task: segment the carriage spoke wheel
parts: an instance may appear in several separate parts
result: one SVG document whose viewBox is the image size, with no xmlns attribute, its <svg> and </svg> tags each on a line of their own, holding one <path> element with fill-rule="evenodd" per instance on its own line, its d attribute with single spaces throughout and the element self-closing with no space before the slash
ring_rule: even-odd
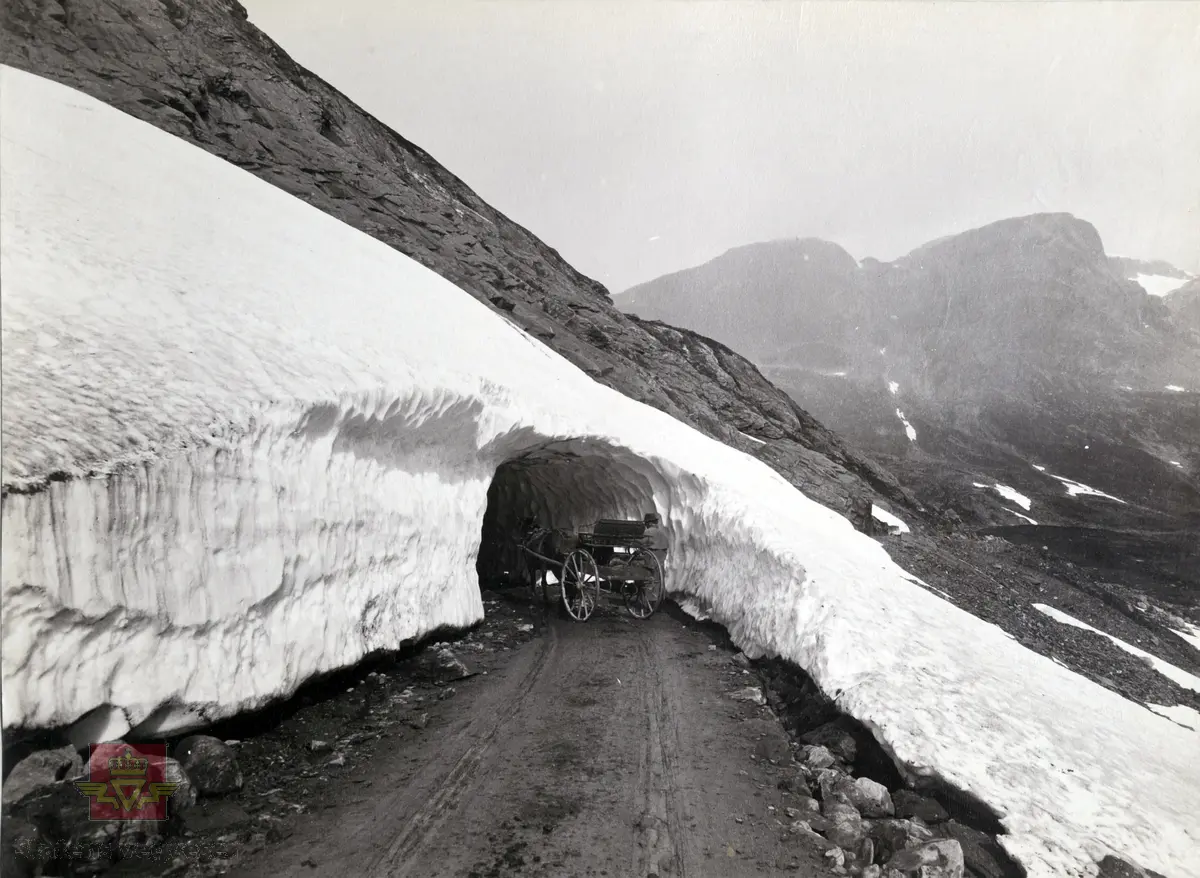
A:
<svg viewBox="0 0 1200 878">
<path fill-rule="evenodd" d="M 570 617 L 577 621 L 586 621 L 592 614 L 598 602 L 600 581 L 597 565 L 590 553 L 582 549 L 577 549 L 567 556 L 563 564 L 561 580 L 563 606 Z"/>
<path fill-rule="evenodd" d="M 652 551 L 642 549 L 637 551 L 630 560 L 630 566 L 642 568 L 644 577 L 638 580 L 636 587 L 625 591 L 625 604 L 630 614 L 639 619 L 649 618 L 658 608 L 663 598 L 665 591 L 663 572 L 660 561 Z"/>
</svg>

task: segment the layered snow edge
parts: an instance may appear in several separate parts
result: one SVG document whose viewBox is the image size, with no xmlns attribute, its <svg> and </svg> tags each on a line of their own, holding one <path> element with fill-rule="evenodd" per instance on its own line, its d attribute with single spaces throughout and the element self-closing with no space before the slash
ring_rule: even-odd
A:
<svg viewBox="0 0 1200 878">
<path fill-rule="evenodd" d="M 500 464 L 519 458 L 562 470 L 513 489 L 509 504 L 561 527 L 658 509 L 670 534 L 668 588 L 692 596 L 751 655 L 781 655 L 798 663 L 849 713 L 864 722 L 912 774 L 935 773 L 996 807 L 1010 833 L 1001 841 L 1035 875 L 1087 875 L 1108 852 L 1170 875 L 1199 875 L 1200 763 L 1195 734 L 1020 647 L 1006 635 L 924 590 L 843 517 L 810 501 L 765 465 L 601 385 L 449 283 L 385 246 L 217 159 L 67 88 L 3 67 L 0 244 L 3 276 L 4 484 L 16 488 L 3 498 L 4 726 L 53 726 L 91 718 L 82 730 L 97 740 L 124 733 L 157 734 L 260 705 L 318 674 L 445 625 L 468 625 L 482 616 L 475 561 L 489 486 Z"/>
</svg>

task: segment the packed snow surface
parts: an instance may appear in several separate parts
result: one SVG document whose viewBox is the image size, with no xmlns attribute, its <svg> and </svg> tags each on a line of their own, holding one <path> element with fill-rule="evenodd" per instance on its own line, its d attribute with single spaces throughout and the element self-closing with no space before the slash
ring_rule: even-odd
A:
<svg viewBox="0 0 1200 878">
<path fill-rule="evenodd" d="M 564 528 L 658 509 L 669 537 L 668 588 L 694 596 L 749 655 L 786 655 L 871 729 L 909 774 L 937 774 L 998 808 L 1009 831 L 1000 842 L 1036 876 L 1089 875 L 1106 852 L 1173 876 L 1200 876 L 1200 767 L 1193 733 L 1025 649 L 1002 631 L 926 591 L 842 516 L 807 499 L 766 465 L 601 385 L 456 287 L 384 245 L 220 160 L 63 86 L 0 67 L 3 445 L 3 695 L 5 724 L 39 727 L 86 719 L 76 737 L 158 736 L 198 721 L 262 704 L 322 672 L 446 625 L 469 625 L 483 614 L 475 565 L 489 486 L 502 462 L 522 459 L 502 498 L 508 516 L 532 514 Z"/>
<path fill-rule="evenodd" d="M 1111 641 L 1122 650 L 1145 660 L 1157 671 L 1180 686 L 1200 693 L 1200 678 L 1110 634 L 1102 631 L 1055 608 L 1042 604 L 1033 604 L 1034 608 L 1061 623 L 1100 634 Z"/>
<path fill-rule="evenodd" d="M 1169 719 L 1176 723 L 1193 731 L 1200 733 L 1200 711 L 1185 705 L 1177 705 L 1167 706 L 1152 704 L 1145 705 L 1153 712 Z"/>
<path fill-rule="evenodd" d="M 1189 278 L 1181 278 L 1163 275 L 1157 275 L 1137 274 L 1136 281 L 1148 294 L 1161 297 L 1165 296 L 1187 283 Z"/>
<path fill-rule="evenodd" d="M 872 505 L 872 517 L 892 527 L 897 528 L 899 533 L 906 533 L 910 532 L 909 526 L 902 520 L 898 517 L 877 505 Z"/>
</svg>

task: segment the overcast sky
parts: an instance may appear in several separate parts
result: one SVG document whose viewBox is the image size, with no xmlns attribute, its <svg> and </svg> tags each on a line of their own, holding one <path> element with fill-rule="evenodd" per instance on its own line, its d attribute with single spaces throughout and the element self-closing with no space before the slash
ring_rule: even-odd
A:
<svg viewBox="0 0 1200 878">
<path fill-rule="evenodd" d="M 576 267 L 618 292 L 635 283 L 705 261 L 736 245 L 782 237 L 815 236 L 837 241 L 855 255 L 891 259 L 933 238 L 1017 214 L 1068 211 L 1097 225 L 1110 254 L 1163 258 L 1200 273 L 1200 1 L 1035 3 L 687 2 L 680 0 L 399 0 L 243 0 L 253 20 L 300 62 L 427 151 L 494 205 L 547 241 Z"/>
</svg>

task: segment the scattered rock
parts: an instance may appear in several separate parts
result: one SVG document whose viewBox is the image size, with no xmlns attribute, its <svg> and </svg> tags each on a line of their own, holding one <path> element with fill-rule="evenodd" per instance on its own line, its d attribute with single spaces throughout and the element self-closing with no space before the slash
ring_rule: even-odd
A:
<svg viewBox="0 0 1200 878">
<path fill-rule="evenodd" d="M 875 843 L 877 861 L 885 862 L 896 853 L 919 846 L 932 839 L 932 834 L 928 828 L 907 819 L 866 820 L 867 833 Z"/>
<path fill-rule="evenodd" d="M 962 849 L 959 843 L 952 839 L 943 839 L 929 842 L 918 847 L 896 853 L 886 864 L 885 878 L 903 878 L 903 876 L 919 876 L 919 878 L 965 878 L 965 865 Z"/>
<path fill-rule="evenodd" d="M 848 763 L 854 762 L 857 754 L 857 745 L 853 736 L 834 721 L 827 723 L 800 736 L 800 741 L 805 744 L 824 746 L 838 758 Z"/>
<path fill-rule="evenodd" d="M 883 785 L 868 778 L 861 777 L 854 780 L 850 786 L 850 800 L 864 817 L 884 817 L 891 816 L 894 812 L 894 805 L 888 789 Z"/>
<path fill-rule="evenodd" d="M 820 809 L 820 805 L 817 800 L 808 796 L 803 796 L 798 799 L 798 808 L 803 813 L 812 814 L 819 813 Z"/>
<path fill-rule="evenodd" d="M 797 820 L 790 825 L 789 829 L 792 836 L 800 838 L 812 843 L 824 850 L 828 850 L 838 846 L 834 843 L 815 831 L 808 821 L 804 820 Z"/>
<path fill-rule="evenodd" d="M 825 833 L 826 838 L 845 849 L 855 849 L 865 836 L 865 829 L 861 816 L 855 807 L 838 793 L 822 802 L 822 814 L 831 824 Z"/>
<path fill-rule="evenodd" d="M 175 747 L 175 757 L 201 795 L 219 795 L 236 791 L 242 787 L 243 775 L 233 749 L 219 739 L 204 735 L 196 735 L 184 739 Z"/>
<path fill-rule="evenodd" d="M 340 752 L 334 754 L 328 761 L 326 764 L 330 766 L 344 766 L 346 761 L 346 756 Z"/>
<path fill-rule="evenodd" d="M 427 727 L 428 723 L 428 713 L 421 713 L 420 715 L 409 720 L 410 727 L 417 729 L 423 729 Z"/>
<path fill-rule="evenodd" d="M 325 752 L 331 750 L 331 744 L 324 740 L 314 739 L 309 742 L 309 749 L 313 752 Z"/>
<path fill-rule="evenodd" d="M 777 788 L 806 797 L 811 796 L 811 790 L 801 768 L 787 768 L 781 774 L 777 782 Z"/>
<path fill-rule="evenodd" d="M 868 836 L 862 839 L 855 853 L 856 860 L 861 864 L 872 864 L 875 859 L 875 845 L 873 840 Z"/>
<path fill-rule="evenodd" d="M 844 867 L 845 863 L 845 852 L 839 847 L 835 847 L 825 851 L 824 856 L 829 859 L 832 860 L 835 867 Z"/>
<path fill-rule="evenodd" d="M 449 646 L 438 647 L 434 646 L 421 652 L 414 660 L 416 673 L 434 683 L 447 683 L 470 677 L 472 673 L 465 664 Z"/>
<path fill-rule="evenodd" d="M 168 814 L 178 813 L 195 805 L 198 797 L 197 789 L 181 765 L 175 758 L 167 757 L 164 764 L 164 773 L 166 781 L 177 784 L 177 788 L 171 797 L 168 807 Z"/>
<path fill-rule="evenodd" d="M 732 658 L 732 662 L 736 665 L 742 668 L 751 668 L 751 660 L 743 653 L 738 651 Z"/>
<path fill-rule="evenodd" d="M 907 818 L 915 817 L 930 825 L 943 822 L 949 819 L 949 815 L 943 806 L 934 799 L 924 797 L 910 790 L 899 790 L 892 794 L 896 817 Z"/>
<path fill-rule="evenodd" d="M 816 769 L 820 769 L 827 768 L 833 765 L 835 761 L 833 754 L 825 746 L 814 746 L 810 745 L 805 747 L 802 751 L 804 763 L 811 768 Z"/>
<path fill-rule="evenodd" d="M 17 763 L 3 783 L 1 794 L 5 805 L 14 804 L 36 789 L 64 780 L 80 776 L 83 771 L 83 763 L 77 751 L 71 745 L 52 750 L 35 751 Z"/>
<path fill-rule="evenodd" d="M 952 820 L 939 826 L 939 833 L 959 842 L 962 848 L 965 863 L 973 875 L 979 878 L 1011 878 L 1022 873 L 1012 866 L 1009 859 L 996 841 L 987 834 Z"/>
<path fill-rule="evenodd" d="M 766 704 L 766 699 L 760 687 L 754 686 L 749 686 L 731 693 L 729 697 L 735 701 L 751 703 L 762 706 Z"/>
</svg>

